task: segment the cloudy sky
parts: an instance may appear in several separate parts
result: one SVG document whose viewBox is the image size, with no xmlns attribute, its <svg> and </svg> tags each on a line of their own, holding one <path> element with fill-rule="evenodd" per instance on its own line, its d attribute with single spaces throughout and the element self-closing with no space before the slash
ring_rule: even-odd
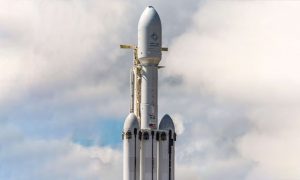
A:
<svg viewBox="0 0 300 180">
<path fill-rule="evenodd" d="M 176 151 L 176 175 L 178 180 L 188 179 L 199 180 L 300 180 L 300 24 L 300 1 L 242 0 L 192 0 L 154 1 L 140 0 L 134 2 L 130 0 L 0 0 L 0 179 L 11 180 L 120 180 L 122 176 L 122 152 L 121 129 L 129 108 L 129 72 L 132 56 L 130 51 L 119 49 L 119 44 L 130 43 L 137 44 L 137 23 L 140 15 L 147 5 L 154 5 L 161 17 L 163 26 L 163 44 L 171 50 L 164 54 L 161 64 L 167 67 L 159 71 L 159 116 L 169 113 L 175 119 L 178 136 Z"/>
</svg>

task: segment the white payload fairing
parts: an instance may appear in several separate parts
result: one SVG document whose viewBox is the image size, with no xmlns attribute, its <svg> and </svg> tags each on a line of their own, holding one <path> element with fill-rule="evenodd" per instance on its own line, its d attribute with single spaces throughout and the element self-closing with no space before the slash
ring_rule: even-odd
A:
<svg viewBox="0 0 300 180">
<path fill-rule="evenodd" d="M 131 96 L 130 113 L 125 120 L 122 137 L 123 141 L 123 180 L 174 180 L 175 160 L 175 147 L 176 135 L 173 121 L 170 116 L 166 114 L 162 119 L 158 126 L 158 107 L 157 103 L 158 81 L 158 72 L 162 51 L 167 51 L 167 48 L 162 48 L 162 30 L 160 18 L 157 12 L 152 6 L 148 6 L 144 11 L 140 18 L 138 25 L 138 46 L 128 45 L 121 45 L 121 48 L 129 48 L 134 49 L 134 64 L 131 72 L 130 85 Z"/>
</svg>

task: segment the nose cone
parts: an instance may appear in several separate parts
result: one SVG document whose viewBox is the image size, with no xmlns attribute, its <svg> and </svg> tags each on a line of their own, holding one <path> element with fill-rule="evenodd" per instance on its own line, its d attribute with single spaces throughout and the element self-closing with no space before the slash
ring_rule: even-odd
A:
<svg viewBox="0 0 300 180">
<path fill-rule="evenodd" d="M 175 127 L 173 121 L 169 115 L 167 113 L 162 119 L 159 125 L 159 129 L 162 130 L 173 130 L 171 131 L 175 132 Z"/>
<path fill-rule="evenodd" d="M 138 57 L 142 64 L 158 64 L 161 59 L 161 54 L 162 32 L 161 21 L 157 12 L 152 6 L 148 6 L 144 11 L 141 16 L 138 25 Z"/>
<path fill-rule="evenodd" d="M 139 125 L 138 120 L 134 113 L 130 113 L 127 117 L 124 123 L 123 129 L 124 131 L 133 130 L 136 128 L 137 129 L 139 129 Z"/>
<path fill-rule="evenodd" d="M 146 28 L 156 28 L 161 30 L 161 21 L 159 16 L 156 10 L 152 6 L 148 6 L 143 12 L 140 18 L 138 26 L 139 29 Z"/>
</svg>

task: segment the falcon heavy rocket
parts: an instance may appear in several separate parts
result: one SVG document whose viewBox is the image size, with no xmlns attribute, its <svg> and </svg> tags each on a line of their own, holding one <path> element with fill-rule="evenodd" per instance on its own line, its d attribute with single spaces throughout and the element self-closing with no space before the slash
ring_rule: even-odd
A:
<svg viewBox="0 0 300 180">
<path fill-rule="evenodd" d="M 161 120 L 158 126 L 158 108 L 157 104 L 158 84 L 158 72 L 162 51 L 167 51 L 169 48 L 162 48 L 162 30 L 160 18 L 157 12 L 152 6 L 148 6 L 141 15 L 138 25 L 138 46 L 130 45 L 121 45 L 121 48 L 129 48 L 134 50 L 133 67 L 131 71 L 130 86 L 131 101 L 130 106 L 130 112 L 125 120 L 122 134 L 123 144 L 123 180 L 174 180 L 175 150 L 176 133 L 173 121 L 170 116 L 166 114 Z"/>
</svg>

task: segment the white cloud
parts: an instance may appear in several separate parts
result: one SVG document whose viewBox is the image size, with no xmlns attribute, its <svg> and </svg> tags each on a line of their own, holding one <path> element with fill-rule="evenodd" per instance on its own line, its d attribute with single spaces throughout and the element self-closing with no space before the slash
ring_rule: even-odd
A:
<svg viewBox="0 0 300 180">
<path fill-rule="evenodd" d="M 168 67 L 161 71 L 159 108 L 162 115 L 168 113 L 173 114 L 178 133 L 177 149 L 177 179 L 183 179 L 245 179 L 250 180 L 299 179 L 299 144 L 297 139 L 299 135 L 300 79 L 298 71 L 300 28 L 298 24 L 300 4 L 296 2 L 226 1 L 210 1 L 203 3 L 196 1 L 188 3 L 179 0 L 172 3 L 153 2 L 161 15 L 164 27 L 164 43 L 171 48 L 162 63 Z M 44 130 L 40 126 L 49 127 L 52 134 L 60 134 L 67 126 L 82 127 L 82 123 L 94 123 L 96 117 L 120 118 L 126 116 L 128 104 L 128 71 L 123 67 L 130 67 L 129 52 L 118 49 L 119 43 L 135 42 L 134 26 L 147 1 L 135 4 L 125 1 L 114 0 L 110 1 L 83 1 L 79 0 L 63 1 L 35 1 L 0 0 L 0 89 L 1 121 L 11 125 L 1 126 L 0 137 L 0 169 L 5 165 L 0 172 L 0 176 L 17 179 L 121 179 L 121 152 L 110 148 L 96 147 L 85 147 L 72 143 L 69 139 L 73 134 L 61 139 L 45 139 L 41 133 L 33 138 L 28 133 L 31 129 Z M 193 14 L 200 4 L 198 12 Z"/>
<path fill-rule="evenodd" d="M 119 88 L 123 84 L 110 80 L 119 76 L 118 71 L 114 72 L 116 63 L 121 55 L 118 46 L 121 41 L 121 35 L 127 31 L 132 16 L 128 13 L 132 8 L 127 2 L 114 0 L 110 1 L 42 1 L 32 0 L 24 1 L 14 0 L 10 1 L 0 0 L 0 104 L 1 108 L 0 131 L 0 179 L 120 179 L 122 170 L 121 151 L 106 147 L 85 147 L 71 142 L 72 133 L 65 129 L 71 125 L 74 131 L 84 123 L 95 123 L 93 119 L 100 116 L 107 117 L 126 116 L 126 109 L 116 114 L 113 110 L 127 103 Z M 45 138 L 46 133 L 54 134 L 49 138 Z M 127 19 L 122 18 L 125 14 L 129 14 Z M 115 74 L 108 77 L 107 72 Z M 113 98 L 108 98 L 110 94 Z"/>
<path fill-rule="evenodd" d="M 93 80 L 95 72 L 98 72 L 99 76 L 110 69 L 114 64 L 120 54 L 115 52 L 118 48 L 120 29 L 127 31 L 128 27 L 126 20 L 121 18 L 130 8 L 126 2 L 113 0 L 108 2 L 99 1 L 16 1 L 0 1 L 1 12 L 0 17 L 0 31 L 4 33 L 0 38 L 4 39 L 0 45 L 1 49 L 0 57 L 1 77 L 0 104 L 9 103 L 13 99 L 17 100 L 30 94 L 37 93 L 36 96 L 46 94 L 51 94 L 53 95 L 67 93 L 70 88 L 79 88 L 76 86 L 91 86 L 87 84 Z M 102 88 L 107 86 L 102 78 L 103 82 L 97 82 Z M 80 91 L 83 96 L 88 95 L 84 91 Z M 108 92 L 99 92 L 99 94 L 104 93 Z"/>
<path fill-rule="evenodd" d="M 9 143 L 2 139 L 0 141 L 0 159 L 1 163 L 0 174 L 0 179 L 20 179 L 24 180 L 35 179 L 90 179 L 121 179 L 122 165 L 122 156 L 120 151 L 105 147 L 83 147 L 77 144 L 72 143 L 67 139 L 53 140 L 30 139 L 23 137 L 23 134 L 12 131 L 8 131 L 4 134 L 13 134 L 20 138 L 9 139 Z M 109 173 L 111 172 L 121 172 L 119 173 Z"/>
<path fill-rule="evenodd" d="M 235 112 L 243 114 L 242 119 L 249 119 L 252 128 L 232 139 L 232 151 L 237 151 L 237 155 L 255 165 L 253 169 L 248 167 L 249 174 L 244 179 L 299 179 L 299 143 L 298 139 L 299 135 L 300 121 L 300 97 L 298 92 L 300 91 L 299 54 L 300 27 L 296 20 L 300 18 L 300 2 L 249 1 L 245 2 L 229 1 L 224 2 L 218 1 L 212 1 L 205 4 L 194 17 L 194 23 L 192 27 L 174 42 L 167 60 L 170 73 L 178 73 L 183 76 L 188 88 L 215 96 L 219 100 L 226 103 L 235 104 L 245 110 Z M 234 125 L 227 120 L 220 124 L 224 128 L 234 129 Z M 206 179 L 213 179 L 214 175 L 203 178 Z M 230 136 L 228 131 L 224 136 Z M 217 119 L 222 117 L 222 113 Z"/>
</svg>

